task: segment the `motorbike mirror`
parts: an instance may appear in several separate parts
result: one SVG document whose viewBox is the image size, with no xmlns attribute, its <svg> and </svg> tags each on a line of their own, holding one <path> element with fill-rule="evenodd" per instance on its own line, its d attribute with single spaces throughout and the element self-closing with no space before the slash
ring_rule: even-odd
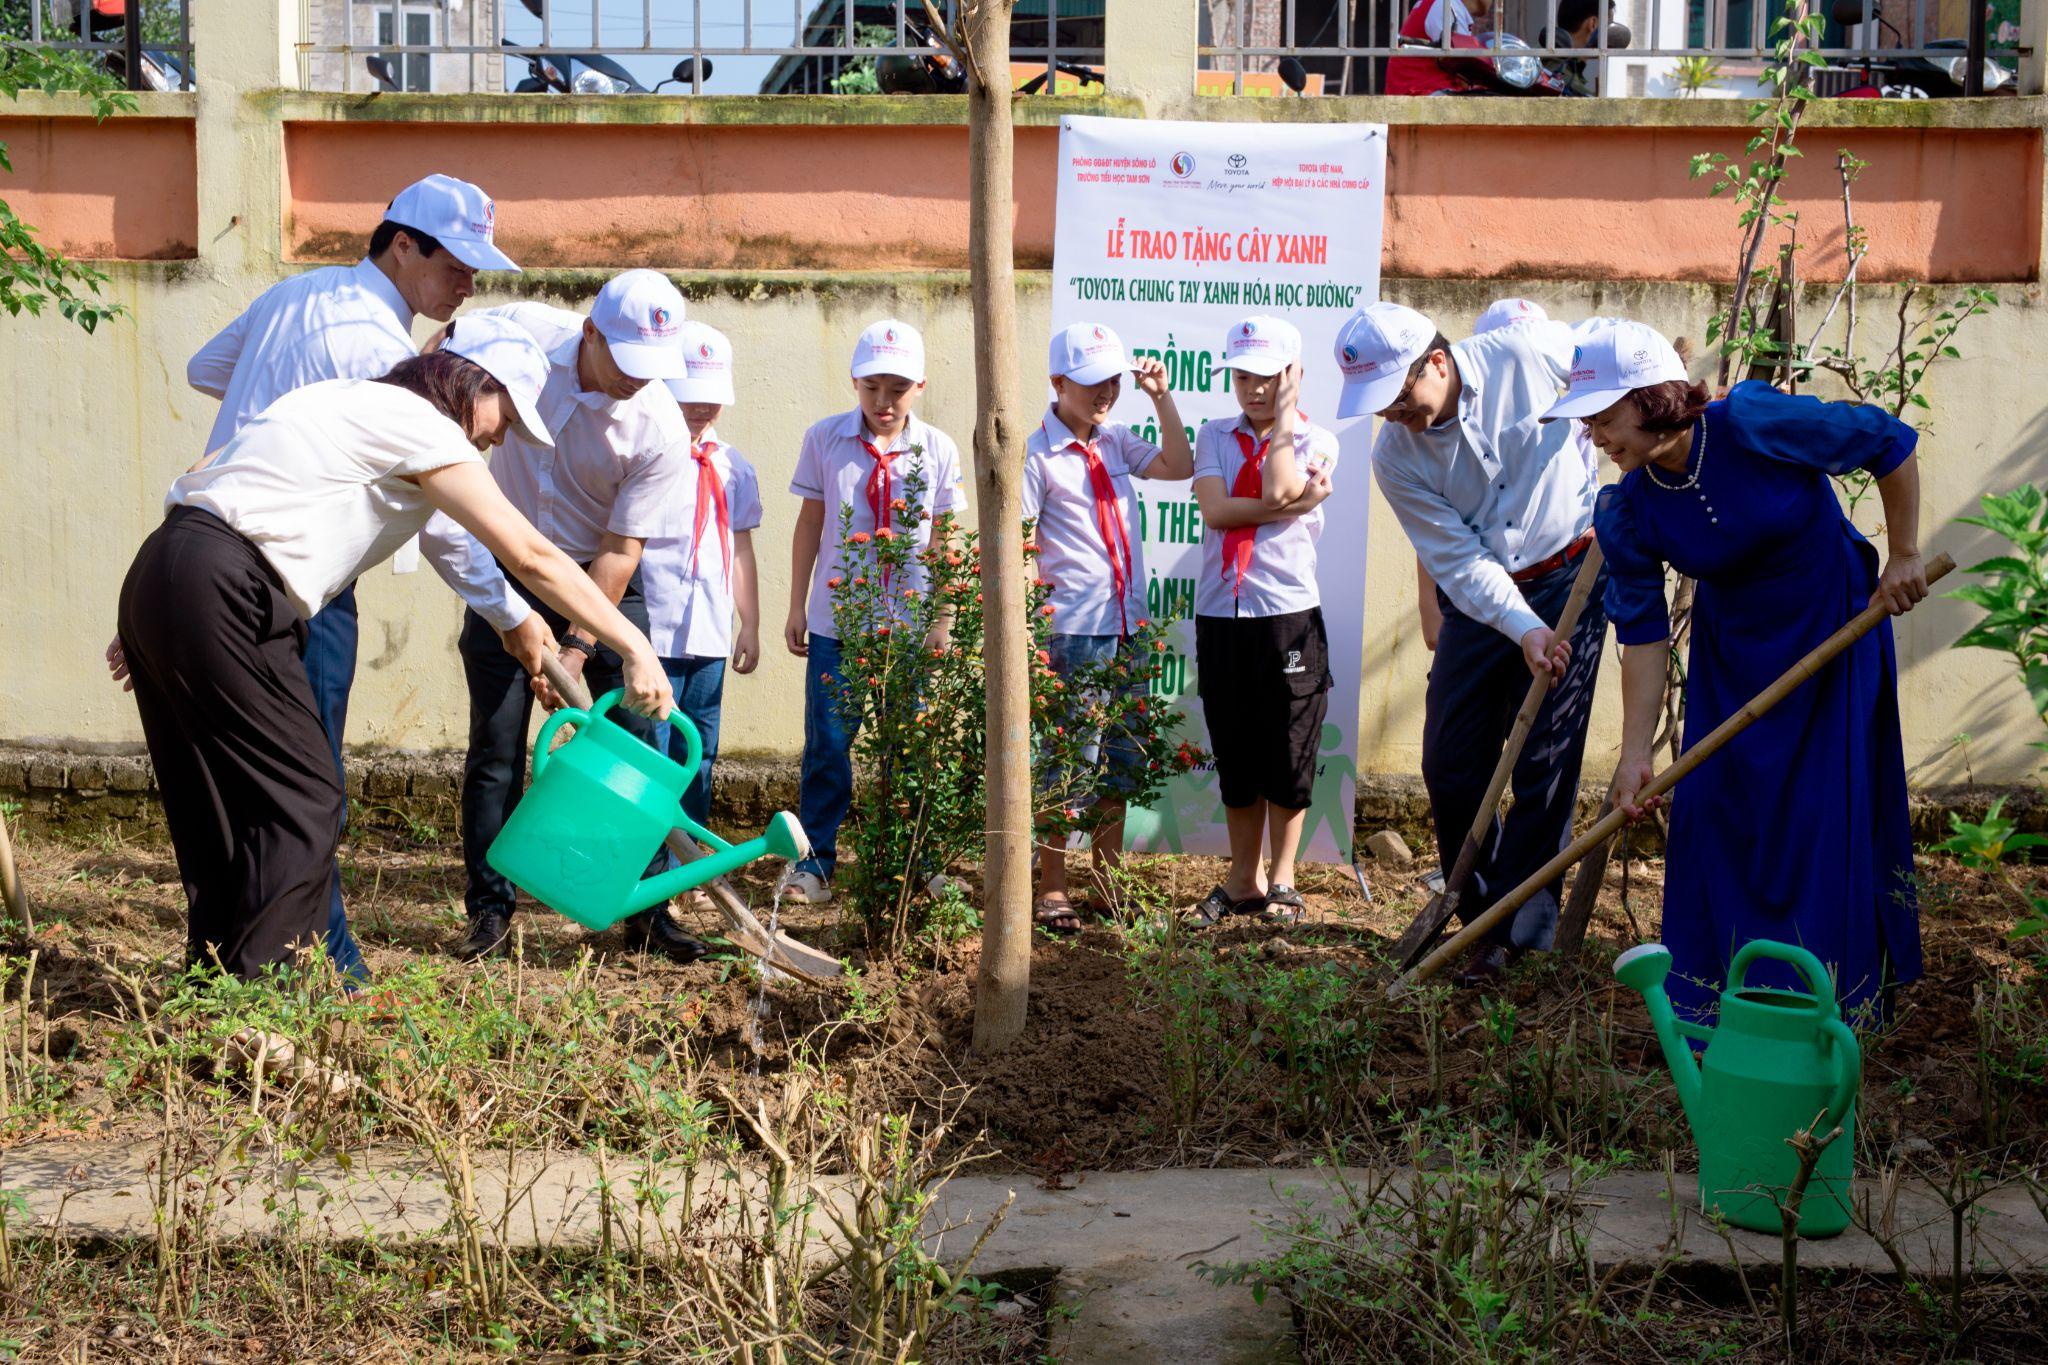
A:
<svg viewBox="0 0 2048 1365">
<path fill-rule="evenodd" d="M 397 92 L 401 87 L 386 58 L 379 55 L 366 56 L 365 65 L 382 90 Z"/>
<path fill-rule="evenodd" d="M 1281 58 L 1278 67 L 1278 73 L 1284 84 L 1297 95 L 1303 95 L 1307 82 L 1308 74 L 1304 65 L 1299 59 L 1290 56 Z"/>
<path fill-rule="evenodd" d="M 670 79 L 683 85 L 695 85 L 700 79 L 707 82 L 710 78 L 715 64 L 707 58 L 701 60 L 695 57 L 686 57 L 677 63 L 672 71 Z"/>
<path fill-rule="evenodd" d="M 1864 0 L 1834 0 L 1830 12 L 1834 22 L 1845 27 L 1853 27 L 1878 18 L 1879 6 L 1874 2 L 1869 5 L 1867 18 Z"/>
<path fill-rule="evenodd" d="M 1632 33 L 1626 25 L 1618 22 L 1610 22 L 1607 31 L 1607 46 L 1610 51 L 1629 48 L 1632 38 Z"/>
</svg>

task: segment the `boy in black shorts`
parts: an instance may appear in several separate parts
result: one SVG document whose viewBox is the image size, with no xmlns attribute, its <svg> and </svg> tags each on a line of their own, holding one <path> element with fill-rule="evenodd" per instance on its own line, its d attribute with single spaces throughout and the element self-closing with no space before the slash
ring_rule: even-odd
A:
<svg viewBox="0 0 2048 1365">
<path fill-rule="evenodd" d="M 1305 907 L 1294 885 L 1294 862 L 1308 808 L 1331 680 L 1318 584 L 1316 547 L 1338 448 L 1333 433 L 1312 424 L 1299 410 L 1301 340 L 1298 331 L 1280 319 L 1258 315 L 1234 324 L 1226 338 L 1224 366 L 1230 370 L 1241 417 L 1204 424 L 1195 447 L 1194 490 L 1207 526 L 1196 594 L 1196 643 L 1198 684 L 1228 823 L 1231 863 L 1226 879 L 1194 908 L 1197 919 L 1212 924 L 1231 912 L 1297 920 Z"/>
</svg>

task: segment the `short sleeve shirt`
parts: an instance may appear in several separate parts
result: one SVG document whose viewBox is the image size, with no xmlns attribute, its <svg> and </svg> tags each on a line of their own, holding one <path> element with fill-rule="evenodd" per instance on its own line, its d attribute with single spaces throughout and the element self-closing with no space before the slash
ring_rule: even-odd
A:
<svg viewBox="0 0 2048 1365">
<path fill-rule="evenodd" d="M 1034 521 L 1039 576 L 1051 585 L 1048 602 L 1054 608 L 1053 631 L 1060 634 L 1127 635 L 1145 615 L 1145 580 L 1142 520 L 1131 480 L 1144 477 L 1162 452 L 1120 422 L 1099 425 L 1092 440 L 1114 487 L 1118 524 L 1129 554 L 1129 571 L 1120 606 L 1110 550 L 1097 514 L 1096 493 L 1083 449 L 1055 412 L 1048 410 L 1038 428 L 1028 437 L 1022 481 L 1023 514 Z"/>
<path fill-rule="evenodd" d="M 648 539 L 640 569 L 649 618 L 649 638 L 663 658 L 724 658 L 732 652 L 735 603 L 731 567 L 735 535 L 758 528 L 764 515 L 756 470 L 740 452 L 718 439 L 714 429 L 707 429 L 697 447 L 704 451 L 726 497 L 727 525 L 720 529 L 715 505 L 704 507 L 702 543 L 695 536 L 704 484 L 695 456 L 679 490 L 676 508 L 677 534 Z"/>
<path fill-rule="evenodd" d="M 296 609 L 307 619 L 370 566 L 385 559 L 424 527 L 434 507 L 407 477 L 483 458 L 461 429 L 429 401 L 408 390 L 373 380 L 333 380 L 306 386 L 281 397 L 240 429 L 221 460 L 182 476 L 172 486 L 168 502 L 207 510 L 251 540 L 275 569 Z"/>
<path fill-rule="evenodd" d="M 859 408 L 815 423 L 804 435 L 789 491 L 795 496 L 824 504 L 824 527 L 807 603 L 807 626 L 811 634 L 837 639 L 829 581 L 842 575 L 845 563 L 841 511 L 850 508 L 852 532 L 872 534 L 878 523 L 866 493 L 875 462 L 862 443 L 869 438 Z M 895 497 L 907 498 L 906 477 L 913 469 L 921 472 L 925 508 L 932 516 L 965 508 L 965 498 L 958 448 L 945 434 L 913 414 L 895 447 L 903 452 L 891 461 Z M 913 564 L 904 587 L 923 591 L 929 579 L 921 565 Z M 917 526 L 913 542 L 919 549 L 929 544 L 932 522 L 928 517 Z"/>
<path fill-rule="evenodd" d="M 1196 588 L 1195 614 L 1202 616 L 1276 616 L 1309 610 L 1321 605 L 1317 573 L 1317 546 L 1324 524 L 1324 508 L 1321 504 L 1308 513 L 1256 526 L 1250 563 L 1240 585 L 1233 570 L 1226 578 L 1223 550 L 1226 531 L 1206 529 L 1202 545 L 1202 565 Z M 1235 419 L 1211 420 L 1199 430 L 1195 446 L 1193 478 L 1220 477 L 1226 496 L 1247 459 L 1241 437 L 1257 441 L 1242 415 Z M 1333 469 L 1339 453 L 1335 434 L 1315 424 L 1301 423 L 1294 433 L 1297 466 L 1305 475 L 1317 468 Z"/>
<path fill-rule="evenodd" d="M 587 563 L 597 555 L 605 533 L 643 540 L 674 533 L 679 484 L 694 473 L 686 422 L 665 383 L 650 382 L 631 398 L 622 401 L 581 389 L 577 371 L 583 317 L 538 303 L 520 303 L 486 311 L 512 319 L 531 333 L 550 357 L 551 368 L 537 405 L 554 442 L 552 447 L 531 442 L 512 429 L 491 462 L 494 475 L 510 501 L 549 539 L 578 563 Z"/>
</svg>

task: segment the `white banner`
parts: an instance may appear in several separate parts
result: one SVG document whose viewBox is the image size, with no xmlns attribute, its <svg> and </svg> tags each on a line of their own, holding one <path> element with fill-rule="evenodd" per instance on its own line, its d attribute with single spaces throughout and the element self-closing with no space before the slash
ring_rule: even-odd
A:
<svg viewBox="0 0 2048 1365">
<path fill-rule="evenodd" d="M 1221 359 L 1226 329 L 1252 313 L 1281 316 L 1301 330 L 1304 344 L 1303 410 L 1339 436 L 1341 451 L 1319 550 L 1319 576 L 1335 681 L 1301 857 L 1319 861 L 1350 861 L 1355 810 L 1371 421 L 1333 418 L 1341 378 L 1333 353 L 1337 331 L 1351 311 L 1378 298 L 1387 138 L 1384 126 L 1192 123 L 1070 116 L 1062 118 L 1054 264 L 1053 328 L 1089 321 L 1114 328 L 1134 354 L 1161 358 L 1190 437 L 1205 420 L 1239 415 Z M 1195 685 L 1192 612 L 1203 525 L 1189 485 L 1139 481 L 1149 612 L 1179 619 L 1159 690 L 1183 707 L 1186 737 L 1207 748 L 1208 738 Z M 1197 770 L 1173 781 L 1154 811 L 1133 811 L 1126 829 L 1130 847 L 1147 851 L 1227 853 L 1224 818 L 1213 770 Z M 1149 400 L 1127 381 L 1114 416 L 1143 432 L 1158 425 Z"/>
</svg>

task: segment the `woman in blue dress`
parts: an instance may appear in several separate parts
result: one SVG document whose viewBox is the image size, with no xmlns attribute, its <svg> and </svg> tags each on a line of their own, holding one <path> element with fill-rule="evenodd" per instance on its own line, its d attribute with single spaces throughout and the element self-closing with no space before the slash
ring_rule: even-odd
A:
<svg viewBox="0 0 2048 1365">
<path fill-rule="evenodd" d="M 1761 382 L 1745 382 L 1711 403 L 1662 335 L 1625 321 L 1586 339 L 1574 361 L 1570 390 L 1547 417 L 1578 417 L 1624 475 L 1598 497 L 1594 526 L 1610 572 L 1605 603 L 1623 649 L 1624 731 L 1612 798 L 1634 818 L 1658 803 L 1637 798 L 1649 780 L 1671 632 L 1664 593 L 1666 566 L 1696 580 L 1686 681 L 1685 744 L 1697 742 L 1874 599 L 1900 615 L 1928 592 L 1917 539 L 1919 488 L 1914 429 L 1875 407 L 1787 395 Z M 1734 951 L 1760 937 L 1804 946 L 1831 967 L 1846 1016 L 1874 1026 L 1888 1018 L 1891 989 L 1922 974 L 1892 632 L 1885 621 L 1777 705 L 1674 789 L 1670 809 L 1662 935 L 1675 960 L 1669 991 L 1682 1015 L 1710 1022 Z M 1831 478 L 1858 470 L 1873 477 L 1882 501 L 1889 554 L 1881 576 L 1876 551 L 1844 515 Z M 1749 975 L 1757 985 L 1799 986 L 1784 964 L 1758 962 Z"/>
</svg>

